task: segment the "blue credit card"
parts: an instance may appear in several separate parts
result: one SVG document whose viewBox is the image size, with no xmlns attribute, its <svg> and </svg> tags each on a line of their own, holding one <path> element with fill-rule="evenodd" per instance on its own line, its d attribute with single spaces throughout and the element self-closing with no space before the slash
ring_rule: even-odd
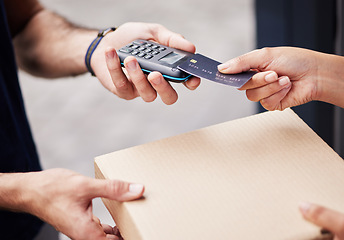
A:
<svg viewBox="0 0 344 240">
<path fill-rule="evenodd" d="M 221 63 L 200 54 L 195 54 L 190 56 L 187 60 L 178 66 L 178 70 L 179 69 L 192 75 L 197 77 L 202 78 L 213 81 L 219 83 L 231 86 L 238 88 L 242 87 L 247 81 L 249 81 L 256 72 L 254 71 L 250 71 L 237 74 L 223 74 L 218 71 L 217 66 Z"/>
</svg>

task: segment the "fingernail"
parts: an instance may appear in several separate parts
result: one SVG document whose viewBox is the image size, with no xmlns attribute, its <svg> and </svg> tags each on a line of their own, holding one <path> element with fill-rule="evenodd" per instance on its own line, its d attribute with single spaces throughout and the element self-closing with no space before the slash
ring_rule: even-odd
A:
<svg viewBox="0 0 344 240">
<path fill-rule="evenodd" d="M 159 77 L 155 77 L 151 80 L 153 84 L 157 85 L 161 84 L 162 80 L 161 76 L 157 76 Z"/>
<path fill-rule="evenodd" d="M 193 89 L 197 87 L 198 87 L 199 83 L 200 85 L 199 79 L 191 79 L 187 81 L 188 88 L 189 87 Z"/>
<path fill-rule="evenodd" d="M 230 63 L 228 62 L 226 63 L 225 63 L 218 65 L 218 70 L 221 71 L 226 69 L 230 67 Z"/>
<path fill-rule="evenodd" d="M 307 214 L 307 213 L 309 210 L 311 206 L 311 204 L 307 202 L 301 202 L 299 205 L 299 207 L 303 214 Z"/>
<path fill-rule="evenodd" d="M 279 80 L 279 84 L 282 86 L 284 86 L 288 84 L 289 84 L 290 81 L 288 77 L 284 77 Z"/>
<path fill-rule="evenodd" d="M 266 82 L 271 83 L 275 81 L 277 81 L 278 77 L 276 73 L 274 72 L 267 74 L 265 77 Z"/>
<path fill-rule="evenodd" d="M 114 50 L 110 50 L 106 52 L 106 56 L 110 59 L 113 59 L 115 56 L 115 51 Z"/>
<path fill-rule="evenodd" d="M 143 190 L 144 186 L 141 184 L 130 184 L 129 187 L 129 192 L 137 194 L 140 194 Z"/>
<path fill-rule="evenodd" d="M 135 61 L 131 61 L 127 63 L 126 67 L 128 70 L 132 70 L 132 71 L 137 69 L 137 63 Z"/>
</svg>

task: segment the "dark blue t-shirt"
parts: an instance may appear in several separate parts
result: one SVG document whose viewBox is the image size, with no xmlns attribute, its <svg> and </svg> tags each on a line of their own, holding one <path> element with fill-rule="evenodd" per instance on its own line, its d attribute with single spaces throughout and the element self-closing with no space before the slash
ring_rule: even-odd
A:
<svg viewBox="0 0 344 240">
<path fill-rule="evenodd" d="M 37 171 L 41 170 L 36 150 L 26 115 L 17 75 L 17 67 L 15 61 L 15 57 L 12 44 L 12 41 L 7 22 L 6 13 L 3 0 L 0 0 L 0 92 L 0 173 Z M 0 239 L 5 240 L 25 239 L 26 240 L 33 239 L 41 227 L 42 223 L 39 219 L 28 214 L 5 211 L 0 211 Z"/>
</svg>

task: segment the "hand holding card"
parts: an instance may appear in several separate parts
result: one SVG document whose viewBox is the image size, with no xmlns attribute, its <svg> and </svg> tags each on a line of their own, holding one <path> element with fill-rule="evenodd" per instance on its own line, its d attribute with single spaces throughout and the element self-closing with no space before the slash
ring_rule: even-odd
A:
<svg viewBox="0 0 344 240">
<path fill-rule="evenodd" d="M 195 54 L 190 56 L 187 60 L 179 65 L 178 68 L 179 69 L 194 76 L 207 79 L 215 82 L 231 86 L 238 88 L 242 87 L 247 81 L 249 81 L 256 72 L 254 71 L 250 71 L 237 74 L 223 74 L 218 71 L 217 66 L 221 63 L 200 54 Z"/>
<path fill-rule="evenodd" d="M 200 54 L 195 54 L 183 51 L 145 40 L 138 39 L 116 51 L 122 63 L 122 65 L 125 58 L 129 56 L 134 56 L 137 60 L 142 70 L 147 73 L 154 71 L 160 72 L 166 80 L 176 82 L 185 82 L 192 76 L 203 78 L 220 83 L 238 88 L 242 87 L 247 81 L 251 79 L 255 72 L 251 71 L 237 74 L 223 74 L 218 71 L 217 66 L 221 64 L 221 63 Z"/>
</svg>

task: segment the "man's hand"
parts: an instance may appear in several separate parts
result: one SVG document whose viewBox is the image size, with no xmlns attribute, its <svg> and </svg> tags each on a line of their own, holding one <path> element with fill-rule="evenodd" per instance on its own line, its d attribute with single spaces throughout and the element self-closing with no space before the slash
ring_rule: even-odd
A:
<svg viewBox="0 0 344 240">
<path fill-rule="evenodd" d="M 69 237 L 75 240 L 113 239 L 120 240 L 121 238 L 118 230 L 107 225 L 102 225 L 97 217 L 92 214 L 92 198 L 102 197 L 119 201 L 129 201 L 139 198 L 143 195 L 144 189 L 143 185 L 139 184 L 131 184 L 116 180 L 99 180 L 86 177 L 69 170 L 63 169 L 53 169 L 40 172 L 36 172 L 24 174 L 25 184 L 24 205 L 22 210 L 37 216 L 57 229 Z"/>
<path fill-rule="evenodd" d="M 138 23 L 126 23 L 118 28 L 117 30 L 106 35 L 102 40 L 92 56 L 91 65 L 93 70 L 103 86 L 121 98 L 129 100 L 140 96 L 145 102 L 153 102 L 159 94 L 163 102 L 168 105 L 175 103 L 178 99 L 178 95 L 169 82 L 165 80 L 161 74 L 157 72 L 153 72 L 147 76 L 143 73 L 137 61 L 134 57 L 127 57 L 124 63 L 126 72 L 123 72 L 120 62 L 115 50 L 120 48 L 137 39 L 151 40 L 167 46 L 176 48 L 190 52 L 195 52 L 195 46 L 180 35 L 172 32 L 168 30 L 164 27 L 158 24 Z M 192 78 L 184 83 L 186 87 L 192 90 L 196 89 L 200 83 L 200 78 Z"/>
<path fill-rule="evenodd" d="M 344 240 L 344 214 L 329 209 L 318 205 L 307 203 L 303 203 L 301 204 L 300 205 L 300 210 L 303 216 L 306 220 L 311 222 L 320 227 L 331 232 L 335 236 L 334 240 Z"/>
<path fill-rule="evenodd" d="M 259 72 L 239 90 L 246 90 L 247 98 L 253 101 L 260 101 L 263 107 L 269 110 L 282 110 L 286 108 L 303 104 L 313 100 L 318 100 L 335 104 L 342 107 L 344 106 L 344 99 L 341 94 L 344 90 L 344 79 L 338 76 L 343 76 L 343 68 L 344 58 L 338 56 L 326 54 L 299 48 L 285 47 L 279 47 L 275 48 L 267 48 L 256 50 L 231 60 L 219 66 L 219 70 L 223 73 L 232 74 L 253 69 Z"/>
<path fill-rule="evenodd" d="M 21 0 L 6 0 L 6 8 L 11 24 L 11 32 L 15 35 L 14 42 L 17 62 L 19 67 L 31 74 L 46 78 L 54 78 L 79 75 L 87 71 L 84 60 L 85 55 L 89 45 L 96 36 L 97 31 L 79 27 L 72 24 L 62 17 L 42 7 L 37 0 L 26 0 L 24 6 Z M 91 59 L 91 67 L 104 87 L 123 99 L 133 99 L 139 96 L 146 102 L 154 101 L 158 93 L 165 104 L 172 104 L 177 101 L 178 95 L 171 85 L 157 72 L 152 73 L 147 77 L 141 70 L 135 58 L 128 57 L 125 61 L 126 73 L 124 73 L 115 51 L 136 39 L 142 39 L 155 41 L 161 44 L 191 52 L 195 52 L 195 46 L 180 35 L 172 32 L 159 24 L 137 23 L 126 23 L 119 27 L 116 31 L 109 33 L 103 38 L 94 52 Z M 186 87 L 192 90 L 197 88 L 200 83 L 200 78 L 192 78 L 184 83 Z M 18 5 L 22 6 L 18 13 Z"/>
</svg>

